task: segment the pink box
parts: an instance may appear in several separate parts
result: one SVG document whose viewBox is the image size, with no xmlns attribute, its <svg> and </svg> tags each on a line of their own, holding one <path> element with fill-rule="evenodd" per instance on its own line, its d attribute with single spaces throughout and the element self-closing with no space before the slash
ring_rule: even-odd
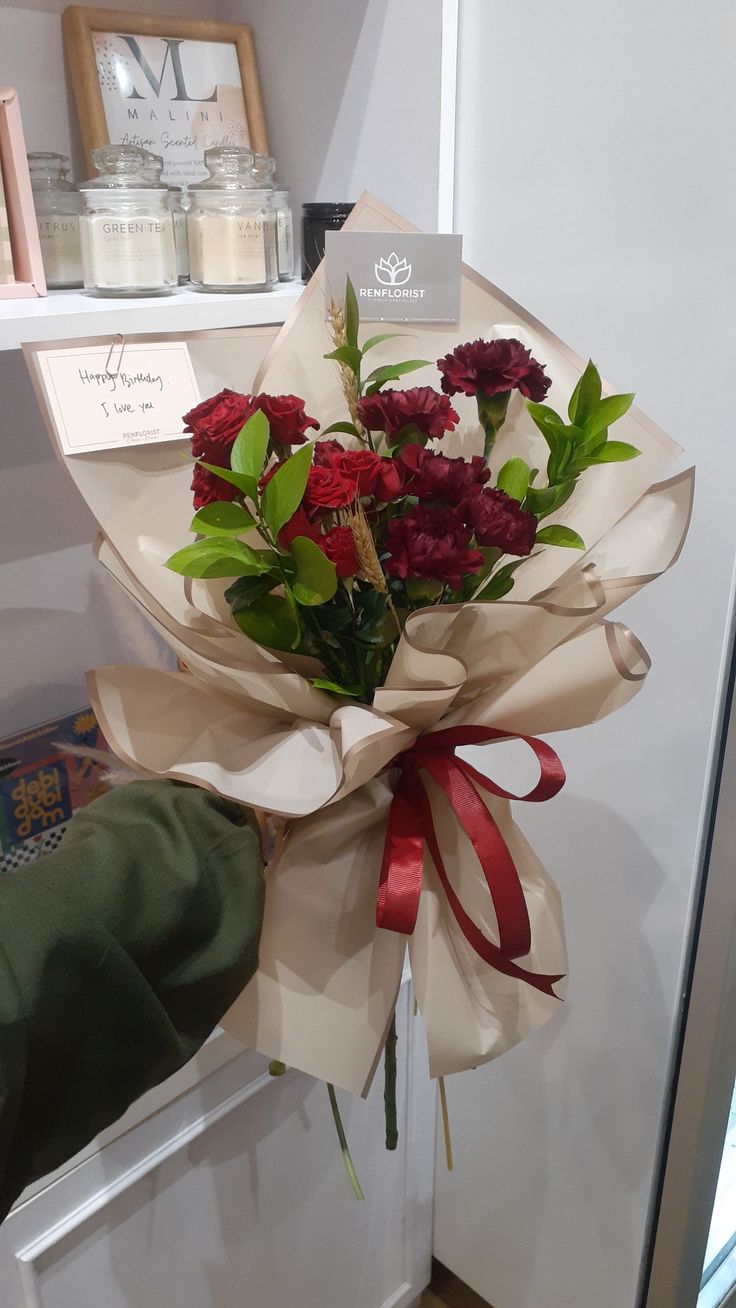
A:
<svg viewBox="0 0 736 1308">
<path fill-rule="evenodd" d="M 13 88 L 0 87 L 0 153 L 14 269 L 16 281 L 0 285 L 0 298 L 30 298 L 47 294 L 23 132 L 17 93 Z"/>
</svg>

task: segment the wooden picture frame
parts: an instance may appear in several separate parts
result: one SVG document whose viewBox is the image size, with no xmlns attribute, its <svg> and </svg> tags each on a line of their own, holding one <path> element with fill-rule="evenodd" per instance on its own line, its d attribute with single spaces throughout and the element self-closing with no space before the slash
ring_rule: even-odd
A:
<svg viewBox="0 0 736 1308">
<path fill-rule="evenodd" d="M 186 185 L 207 175 L 202 159 L 205 147 L 223 143 L 242 144 L 259 153 L 269 153 L 252 31 L 249 26 L 71 5 L 62 13 L 62 33 L 89 169 L 93 173 L 91 150 L 109 143 L 138 144 L 164 157 L 164 179 L 173 185 Z M 188 43 L 197 43 L 197 49 L 187 50 Z M 217 81 L 220 74 L 228 80 L 224 84 Z"/>
<path fill-rule="evenodd" d="M 42 297 L 47 294 L 38 229 L 17 92 L 11 87 L 0 87 L 0 300 Z"/>
</svg>

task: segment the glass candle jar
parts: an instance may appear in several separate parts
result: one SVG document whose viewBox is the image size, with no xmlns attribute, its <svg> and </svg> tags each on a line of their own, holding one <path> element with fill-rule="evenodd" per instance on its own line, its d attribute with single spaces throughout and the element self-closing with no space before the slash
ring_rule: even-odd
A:
<svg viewBox="0 0 736 1308">
<path fill-rule="evenodd" d="M 102 296 L 130 296 L 166 293 L 176 286 L 178 281 L 172 215 L 167 203 L 167 187 L 147 175 L 145 153 L 136 147 L 111 145 L 92 150 L 92 160 L 100 175 L 80 185 L 85 207 L 80 220 L 82 259 L 85 288 Z"/>
<path fill-rule="evenodd" d="M 274 188 L 273 199 L 276 212 L 277 232 L 277 245 L 279 277 L 281 281 L 288 281 L 293 279 L 295 275 L 295 263 L 293 221 L 288 188 L 278 187 Z"/>
<path fill-rule="evenodd" d="M 82 286 L 82 271 L 79 220 L 81 198 L 76 186 L 65 178 L 70 164 L 66 156 L 52 152 L 32 152 L 27 155 L 46 283 L 50 289 Z"/>
<path fill-rule="evenodd" d="M 340 230 L 353 208 L 353 203 L 326 203 L 305 203 L 302 208 L 302 278 L 306 283 L 324 257 L 325 251 L 325 234 L 327 230 Z"/>
<path fill-rule="evenodd" d="M 162 156 L 143 149 L 145 160 L 144 170 L 147 178 L 160 185 L 166 185 L 167 193 L 167 204 L 172 216 L 178 280 L 181 285 L 189 279 L 189 262 L 186 223 L 186 211 L 188 207 L 188 195 L 180 186 L 170 186 L 162 181 L 164 162 Z"/>
<path fill-rule="evenodd" d="M 210 175 L 190 188 L 191 206 L 187 215 L 191 283 L 205 290 L 230 292 L 270 290 L 277 284 L 276 216 L 272 189 L 258 185 L 251 172 L 254 160 L 252 152 L 241 147 L 219 146 L 205 150 L 205 164 Z"/>
</svg>

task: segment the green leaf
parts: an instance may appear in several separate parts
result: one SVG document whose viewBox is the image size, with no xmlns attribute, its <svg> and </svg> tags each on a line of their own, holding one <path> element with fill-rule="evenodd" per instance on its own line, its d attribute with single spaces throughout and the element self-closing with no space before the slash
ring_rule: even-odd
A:
<svg viewBox="0 0 736 1308">
<path fill-rule="evenodd" d="M 579 426 L 584 425 L 587 418 L 601 397 L 601 378 L 595 365 L 590 360 L 573 390 L 568 407 L 568 415 L 571 422 Z"/>
<path fill-rule="evenodd" d="M 384 365 L 374 370 L 366 379 L 367 394 L 374 394 L 385 382 L 397 380 L 404 375 L 430 365 L 428 360 L 409 360 L 402 363 Z"/>
<path fill-rule="evenodd" d="M 402 337 L 403 333 L 388 332 L 375 335 L 366 340 L 362 347 L 362 352 L 364 356 L 368 351 L 387 340 L 392 339 L 398 339 Z"/>
<path fill-rule="evenodd" d="M 616 441 L 608 441 L 597 451 L 588 455 L 586 461 L 588 465 L 592 465 L 624 461 L 640 456 L 641 451 L 629 443 Z"/>
<path fill-rule="evenodd" d="M 594 405 L 584 424 L 586 438 L 590 438 L 596 434 L 603 431 L 626 413 L 631 406 L 635 397 L 633 393 L 608 396 Z"/>
<path fill-rule="evenodd" d="M 497 479 L 497 487 L 511 497 L 521 503 L 525 498 L 529 487 L 530 477 L 530 467 L 525 461 L 517 457 L 513 457 L 506 462 L 500 470 Z"/>
<path fill-rule="evenodd" d="M 549 544 L 557 546 L 579 549 L 585 548 L 582 538 L 572 529 L 562 525 L 550 525 L 537 532 L 536 544 Z"/>
<path fill-rule="evenodd" d="M 345 421 L 340 421 L 332 424 L 320 432 L 320 436 L 323 437 L 335 433 L 342 433 L 357 437 L 358 433 L 356 428 L 353 423 Z"/>
<path fill-rule="evenodd" d="M 270 564 L 255 551 L 241 541 L 217 537 L 208 537 L 191 544 L 178 551 L 167 560 L 165 566 L 182 575 L 199 578 L 220 578 L 262 574 L 269 570 Z"/>
<path fill-rule="evenodd" d="M 241 428 L 231 451 L 231 467 L 233 471 L 249 479 L 250 490 L 246 492 L 252 500 L 256 498 L 258 480 L 264 468 L 270 432 L 269 423 L 264 413 L 258 409 Z"/>
<path fill-rule="evenodd" d="M 571 497 L 576 485 L 576 477 L 571 477 L 553 486 L 534 488 L 530 488 L 527 494 L 525 507 L 532 511 L 540 519 L 546 517 L 564 504 Z"/>
<path fill-rule="evenodd" d="M 345 305 L 345 325 L 347 345 L 357 347 L 358 343 L 359 317 L 359 311 L 357 299 L 351 279 L 347 277 L 346 282 Z"/>
<path fill-rule="evenodd" d="M 548 406 L 530 401 L 528 401 L 526 407 L 536 425 L 542 430 L 544 430 L 544 424 L 551 422 L 558 426 L 564 427 L 563 419 L 552 409 Z"/>
<path fill-rule="evenodd" d="M 361 687 L 357 685 L 348 686 L 344 686 L 324 678 L 312 678 L 311 683 L 315 688 L 325 690 L 343 696 L 354 698 L 361 694 Z"/>
<path fill-rule="evenodd" d="M 334 595 L 337 589 L 337 575 L 335 565 L 327 557 L 317 544 L 308 538 L 299 536 L 291 542 L 290 551 L 296 567 L 295 579 L 293 586 L 294 596 L 300 604 L 311 606 L 327 603 Z"/>
<path fill-rule="evenodd" d="M 356 346 L 347 345 L 343 345 L 324 355 L 323 357 L 328 360 L 332 360 L 347 366 L 357 375 L 359 371 L 362 357 L 360 349 Z"/>
<path fill-rule="evenodd" d="M 255 520 L 245 508 L 234 502 L 215 502 L 207 505 L 199 510 L 193 519 L 189 530 L 206 536 L 237 536 L 255 527 Z"/>
<path fill-rule="evenodd" d="M 288 458 L 265 486 L 261 500 L 261 506 L 264 517 L 274 539 L 296 511 L 303 498 L 309 474 L 313 453 L 313 442 L 307 442 Z"/>
<path fill-rule="evenodd" d="M 490 602 L 504 597 L 513 588 L 515 571 L 524 563 L 529 556 L 525 556 L 513 560 L 498 570 L 490 579 L 487 585 L 475 598 L 474 602 Z"/>
<path fill-rule="evenodd" d="M 245 495 L 251 496 L 252 478 L 246 475 L 208 463 L 202 460 L 196 460 L 200 465 L 221 479 L 236 487 Z"/>
<path fill-rule="evenodd" d="M 256 600 L 269 593 L 276 586 L 280 584 L 280 578 L 272 574 L 266 574 L 261 576 L 255 575 L 239 577 L 225 592 L 225 598 L 233 614 L 250 607 Z"/>
<path fill-rule="evenodd" d="M 300 641 L 301 631 L 297 615 L 292 604 L 286 596 L 267 595 L 255 601 L 248 607 L 233 614 L 236 623 L 249 638 L 257 643 L 277 650 L 288 651 L 296 648 Z"/>
</svg>

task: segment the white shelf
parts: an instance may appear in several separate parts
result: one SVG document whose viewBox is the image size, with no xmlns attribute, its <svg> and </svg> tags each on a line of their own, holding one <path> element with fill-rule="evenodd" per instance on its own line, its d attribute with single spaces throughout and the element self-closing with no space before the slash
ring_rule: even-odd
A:
<svg viewBox="0 0 736 1308">
<path fill-rule="evenodd" d="M 59 340 L 92 335 L 177 332 L 280 323 L 288 317 L 303 289 L 302 282 L 289 282 L 270 292 L 258 293 L 215 294 L 198 292 L 189 287 L 179 287 L 170 295 L 125 299 L 99 298 L 77 290 L 50 291 L 46 298 L 0 301 L 0 350 L 15 350 L 25 343 L 47 340 Z"/>
</svg>

